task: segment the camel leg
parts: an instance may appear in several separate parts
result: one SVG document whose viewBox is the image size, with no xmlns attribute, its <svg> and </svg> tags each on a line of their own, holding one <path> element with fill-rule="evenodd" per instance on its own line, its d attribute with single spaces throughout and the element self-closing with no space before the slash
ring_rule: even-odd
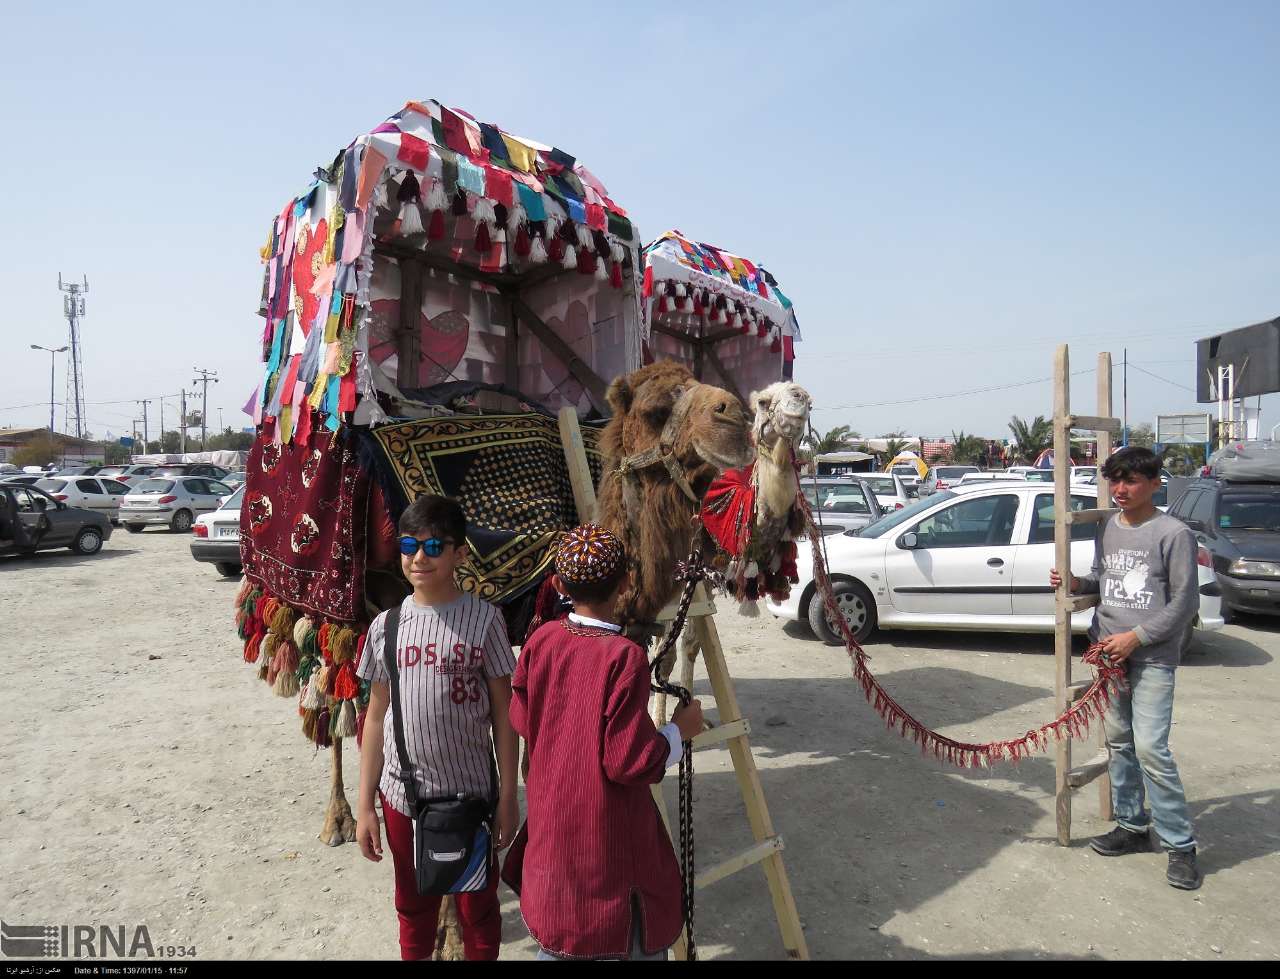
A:
<svg viewBox="0 0 1280 979">
<path fill-rule="evenodd" d="M 456 910 L 455 900 L 451 895 L 447 895 L 441 900 L 436 940 L 436 950 L 432 959 L 439 961 L 465 961 L 465 953 L 460 924 Z"/>
<path fill-rule="evenodd" d="M 341 755 L 342 739 L 335 738 L 332 742 L 332 776 L 331 797 L 326 811 L 324 823 L 319 839 L 332 847 L 355 840 L 355 822 L 344 792 Z"/>
</svg>

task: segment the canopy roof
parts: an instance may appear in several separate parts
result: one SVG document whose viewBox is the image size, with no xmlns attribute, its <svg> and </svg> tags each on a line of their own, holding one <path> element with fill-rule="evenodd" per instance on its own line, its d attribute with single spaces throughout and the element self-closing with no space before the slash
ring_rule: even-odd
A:
<svg viewBox="0 0 1280 979">
<path fill-rule="evenodd" d="M 430 400 L 421 393 L 445 382 L 507 388 L 556 407 L 603 408 L 604 379 L 639 366 L 638 237 L 626 214 L 596 177 L 571 155 L 555 147 L 519 137 L 434 101 L 410 102 L 378 127 L 352 141 L 274 218 L 262 257 L 266 265 L 260 311 L 266 319 L 262 345 L 265 374 L 259 393 L 246 407 L 259 423 L 275 421 L 277 436 L 285 441 L 318 423 L 335 430 L 341 421 L 376 422 L 385 417 L 379 394 L 399 413 Z"/>
<path fill-rule="evenodd" d="M 704 361 L 710 363 L 722 381 L 740 394 L 790 376 L 795 344 L 800 331 L 790 299 L 778 288 L 777 280 L 762 266 L 724 249 L 687 238 L 680 232 L 672 229 L 645 247 L 643 297 L 649 332 L 648 343 L 653 356 L 684 360 L 701 378 Z"/>
</svg>

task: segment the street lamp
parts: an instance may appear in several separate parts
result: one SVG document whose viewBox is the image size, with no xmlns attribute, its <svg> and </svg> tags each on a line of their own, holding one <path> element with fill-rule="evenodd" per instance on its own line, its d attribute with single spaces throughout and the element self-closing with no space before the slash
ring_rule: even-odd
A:
<svg viewBox="0 0 1280 979">
<path fill-rule="evenodd" d="M 51 376 L 50 399 L 50 415 L 49 430 L 52 435 L 54 431 L 54 391 L 55 355 L 60 352 L 64 352 L 68 349 L 67 345 L 60 348 L 48 348 L 35 344 L 30 344 L 32 349 L 40 350 L 51 353 Z"/>
</svg>

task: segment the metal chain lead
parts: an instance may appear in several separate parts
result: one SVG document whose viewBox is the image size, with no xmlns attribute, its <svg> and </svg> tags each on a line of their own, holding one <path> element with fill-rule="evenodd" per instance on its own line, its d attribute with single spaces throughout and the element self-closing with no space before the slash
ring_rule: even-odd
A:
<svg viewBox="0 0 1280 979">
<path fill-rule="evenodd" d="M 685 739 L 679 766 L 679 801 L 678 832 L 683 895 L 682 895 L 686 940 L 686 960 L 696 962 L 697 956 L 694 934 L 694 882 L 695 878 L 694 831 L 692 808 L 694 768 L 692 742 Z M 697 585 L 706 575 L 701 554 L 702 527 L 699 521 L 688 560 L 677 564 L 675 577 L 685 581 L 676 615 L 650 666 L 652 690 L 676 697 L 686 707 L 692 700 L 691 691 L 661 678 L 662 665 L 669 655 L 674 655 L 675 644 L 683 631 Z"/>
</svg>

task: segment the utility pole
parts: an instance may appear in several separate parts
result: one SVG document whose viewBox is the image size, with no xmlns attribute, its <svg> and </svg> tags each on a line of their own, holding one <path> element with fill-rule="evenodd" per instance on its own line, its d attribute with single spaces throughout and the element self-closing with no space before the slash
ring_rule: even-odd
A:
<svg viewBox="0 0 1280 979">
<path fill-rule="evenodd" d="M 1123 355 L 1123 380 L 1122 384 L 1123 390 L 1123 432 L 1122 445 L 1127 447 L 1129 443 L 1128 409 L 1127 402 L 1127 348 L 1124 348 Z"/>
<path fill-rule="evenodd" d="M 217 383 L 218 379 L 215 371 L 210 371 L 196 367 L 192 369 L 201 376 L 192 380 L 194 385 L 198 383 L 203 385 L 201 421 L 201 451 L 207 450 L 207 386 L 210 381 Z"/>
<path fill-rule="evenodd" d="M 148 416 L 148 408 L 151 399 L 141 399 L 136 402 L 142 407 L 142 413 L 144 454 L 146 450 L 146 444 L 149 440 L 149 431 L 147 418 Z"/>
<path fill-rule="evenodd" d="M 186 451 L 187 423 L 186 394 L 185 389 L 181 389 L 179 394 L 180 404 L 180 453 L 185 455 Z"/>
<path fill-rule="evenodd" d="M 83 277 L 83 284 L 64 283 L 59 273 L 58 287 L 64 294 L 64 314 L 69 324 L 70 361 L 68 365 L 68 417 L 74 408 L 75 426 L 74 435 L 82 440 L 84 434 L 84 391 L 79 323 L 80 318 L 86 314 L 85 294 L 89 291 L 87 277 Z"/>
<path fill-rule="evenodd" d="M 164 435 L 165 431 L 164 426 L 164 398 L 163 396 L 157 399 L 159 403 L 160 423 L 160 437 L 161 451 L 164 452 Z"/>
</svg>

